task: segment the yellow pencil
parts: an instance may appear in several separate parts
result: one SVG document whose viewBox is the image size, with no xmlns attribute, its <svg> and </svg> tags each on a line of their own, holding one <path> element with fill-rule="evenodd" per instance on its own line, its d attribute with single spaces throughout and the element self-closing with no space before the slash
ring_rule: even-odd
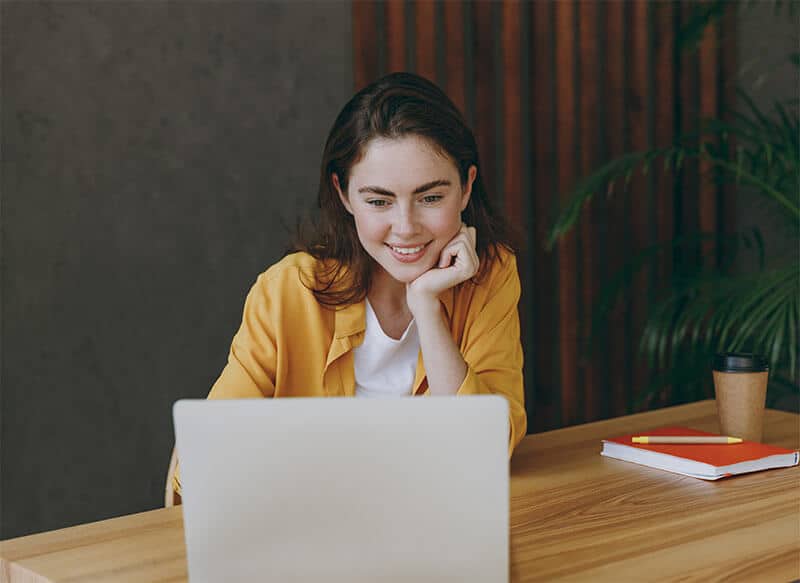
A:
<svg viewBox="0 0 800 583">
<path fill-rule="evenodd" d="M 742 439 L 736 437 L 722 436 L 636 436 L 631 438 L 633 443 L 648 444 L 734 444 L 742 442 Z"/>
</svg>

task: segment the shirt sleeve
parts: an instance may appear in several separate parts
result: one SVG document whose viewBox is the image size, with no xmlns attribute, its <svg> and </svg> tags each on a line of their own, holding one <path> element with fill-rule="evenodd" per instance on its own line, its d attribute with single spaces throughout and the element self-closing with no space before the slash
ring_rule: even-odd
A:
<svg viewBox="0 0 800 583">
<path fill-rule="evenodd" d="M 467 365 L 467 375 L 456 393 L 460 395 L 494 394 L 504 396 L 508 400 L 510 429 L 509 442 L 509 456 L 525 435 L 527 428 L 527 417 L 524 404 L 524 386 L 522 373 L 523 355 L 520 337 L 518 306 L 521 288 L 514 255 L 507 255 L 500 266 L 493 271 L 484 284 L 478 286 L 467 320 L 462 341 L 462 355 Z"/>
<path fill-rule="evenodd" d="M 275 320 L 270 314 L 272 306 L 270 301 L 269 282 L 263 273 L 251 289 L 246 299 L 241 325 L 232 341 L 227 363 L 220 376 L 214 384 L 208 396 L 209 399 L 236 399 L 273 397 L 277 359 Z"/>
</svg>

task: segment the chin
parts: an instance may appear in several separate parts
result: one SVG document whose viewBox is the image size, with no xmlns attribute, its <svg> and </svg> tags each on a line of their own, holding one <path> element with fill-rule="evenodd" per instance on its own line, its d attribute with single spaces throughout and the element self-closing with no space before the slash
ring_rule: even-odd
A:
<svg viewBox="0 0 800 583">
<path fill-rule="evenodd" d="M 404 265 L 398 263 L 391 257 L 381 257 L 382 261 L 376 261 L 383 271 L 396 281 L 404 284 L 411 283 L 424 273 L 433 267 L 433 262 L 429 260 L 417 263 Z"/>
<path fill-rule="evenodd" d="M 412 282 L 418 278 L 421 275 L 427 271 L 427 269 L 422 269 L 418 267 L 408 268 L 397 268 L 387 269 L 385 265 L 383 265 L 384 270 L 396 281 L 407 284 Z"/>
</svg>

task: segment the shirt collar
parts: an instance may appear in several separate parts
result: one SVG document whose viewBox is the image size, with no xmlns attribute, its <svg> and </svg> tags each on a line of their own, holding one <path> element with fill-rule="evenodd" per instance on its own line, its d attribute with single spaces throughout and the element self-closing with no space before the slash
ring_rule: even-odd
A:
<svg viewBox="0 0 800 583">
<path fill-rule="evenodd" d="M 334 337 L 339 338 L 343 338 L 364 332 L 366 327 L 366 302 L 363 300 L 357 303 L 351 304 L 335 310 L 334 321 Z M 446 317 L 449 322 L 452 318 L 453 308 L 455 300 L 455 288 L 451 288 L 441 293 L 438 297 L 444 308 Z"/>
</svg>

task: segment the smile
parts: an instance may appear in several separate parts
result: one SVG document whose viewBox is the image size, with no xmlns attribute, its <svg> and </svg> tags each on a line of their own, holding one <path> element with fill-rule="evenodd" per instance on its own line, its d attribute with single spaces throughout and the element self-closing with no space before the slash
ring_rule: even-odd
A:
<svg viewBox="0 0 800 583">
<path fill-rule="evenodd" d="M 411 247 L 399 247 L 387 244 L 395 259 L 404 263 L 413 262 L 419 259 L 423 256 L 429 243 L 424 244 Z"/>
<path fill-rule="evenodd" d="M 393 251 L 403 254 L 407 254 L 409 255 L 417 253 L 425 247 L 425 244 L 414 247 L 405 247 L 405 248 L 390 246 Z"/>
</svg>

